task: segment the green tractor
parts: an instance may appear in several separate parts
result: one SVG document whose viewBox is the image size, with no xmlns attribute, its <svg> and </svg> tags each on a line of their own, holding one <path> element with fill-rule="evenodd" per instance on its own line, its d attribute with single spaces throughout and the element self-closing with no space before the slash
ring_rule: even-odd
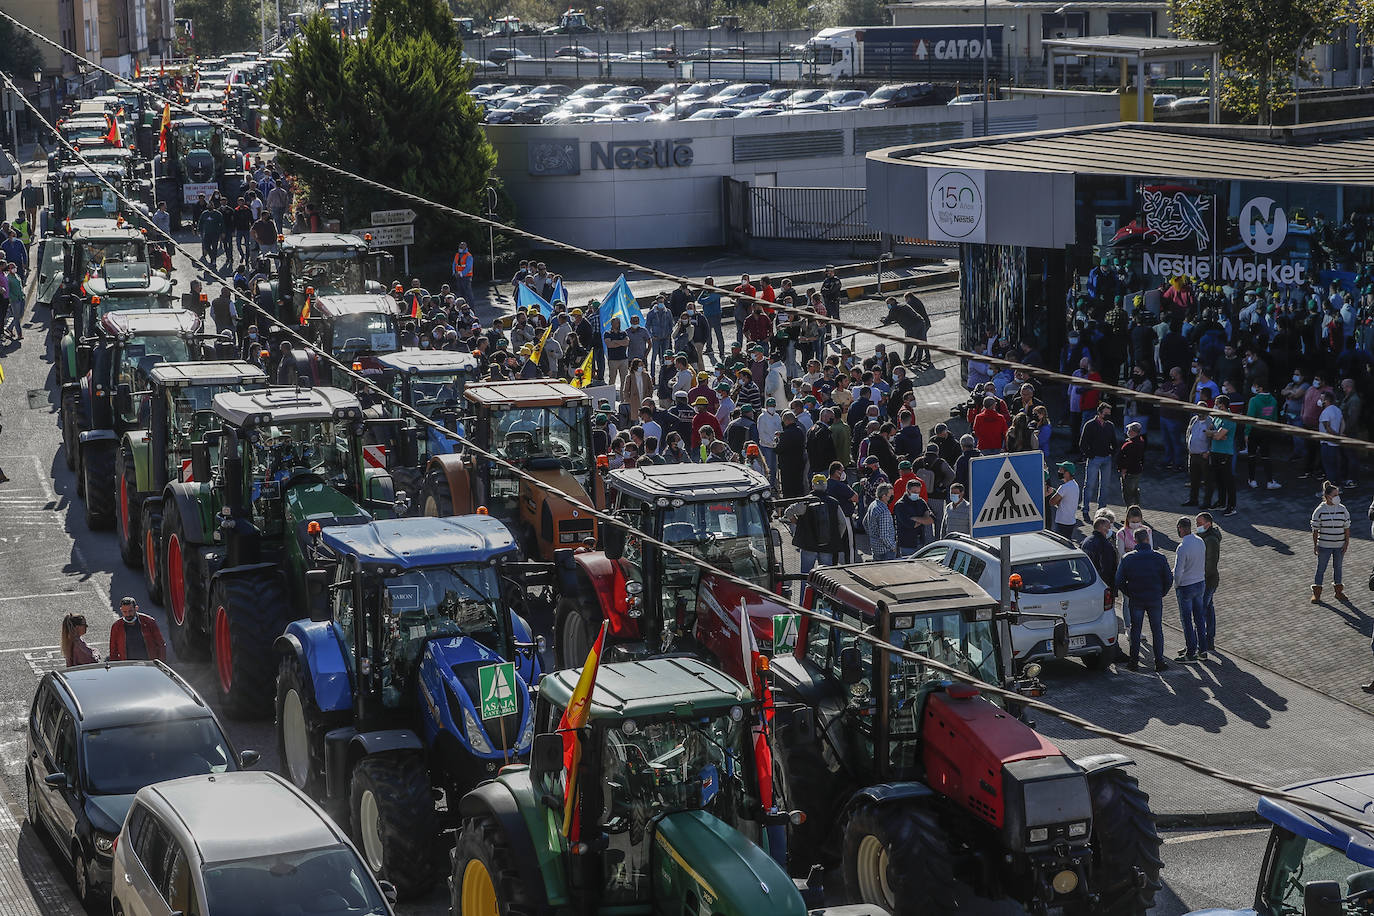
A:
<svg viewBox="0 0 1374 916">
<path fill-rule="evenodd" d="M 141 231 L 112 220 L 98 219 L 71 222 L 71 231 L 64 235 L 48 235 L 41 240 L 37 256 L 38 278 L 35 295 L 36 305 L 51 307 L 58 319 L 69 315 L 76 309 L 76 301 L 82 294 L 82 285 L 87 278 L 98 275 L 109 281 L 128 282 L 149 277 L 152 273 L 146 237 Z M 61 338 L 55 329 L 49 329 L 54 341 Z"/>
<path fill-rule="evenodd" d="M 277 663 L 271 645 L 289 621 L 307 615 L 312 603 L 305 573 L 311 568 L 310 545 L 320 527 L 363 523 L 394 513 L 392 478 L 382 470 L 363 466 L 362 441 L 365 425 L 358 398 L 339 389 L 321 387 L 301 390 L 284 388 L 217 394 L 211 403 L 220 426 L 191 447 L 191 480 L 169 482 L 161 497 L 162 580 L 171 640 L 180 657 L 213 659 L 217 692 L 229 715 L 244 718 L 271 715 Z"/>
<path fill-rule="evenodd" d="M 575 734 L 582 748 L 572 808 L 577 834 L 572 840 L 564 832 L 564 738 L 555 731 L 572 698 L 581 670 L 567 669 L 543 676 L 536 690 L 535 735 L 529 766 L 505 766 L 494 779 L 467 793 L 458 804 L 462 822 L 453 856 L 451 899 L 454 916 L 547 916 L 562 912 L 763 916 L 808 913 L 804 895 L 778 862 L 784 850 L 761 848 L 774 827 L 794 816 L 764 805 L 752 730 L 760 712 L 747 687 L 698 660 L 679 656 L 600 665 L 585 727 Z"/>
<path fill-rule="evenodd" d="M 123 433 L 116 462 L 116 530 L 122 559 L 129 567 L 142 568 L 150 597 L 154 602 L 161 603 L 161 493 L 171 481 L 188 482 L 191 478 L 191 446 L 219 425 L 213 409 L 213 398 L 222 392 L 254 390 L 266 387 L 267 377 L 261 368 L 242 360 L 219 360 L 199 362 L 157 364 L 148 375 L 146 426 Z"/>
<path fill-rule="evenodd" d="M 201 117 L 179 117 L 169 125 L 169 149 L 160 156 L 155 184 L 157 200 L 167 201 L 172 229 L 180 227 L 183 214 L 191 209 L 202 193 L 207 200 L 217 191 L 233 200 L 240 194 L 244 177 L 236 146 L 232 140 L 225 140 L 224 129 Z"/>
<path fill-rule="evenodd" d="M 159 273 L 149 272 L 147 263 L 112 265 L 109 269 L 87 277 L 80 287 L 76 296 L 66 297 L 61 309 L 54 309 L 51 333 L 59 337 L 56 367 L 58 383 L 65 384 L 78 378 L 78 355 L 80 347 L 99 334 L 100 319 L 110 313 L 135 310 L 162 310 L 179 308 L 172 295 L 172 282 Z"/>
<path fill-rule="evenodd" d="M 130 165 L 123 161 L 114 161 L 107 157 L 106 161 L 94 162 L 89 165 L 74 163 L 59 165 L 48 172 L 48 204 L 39 211 L 36 229 L 39 237 L 68 234 L 68 221 L 74 225 L 87 220 L 115 220 L 120 212 L 127 209 L 110 185 L 135 200 L 144 200 L 145 189 L 134 176 Z M 118 155 L 111 151 L 109 158 Z"/>
<path fill-rule="evenodd" d="M 203 355 L 200 320 L 192 313 L 178 309 L 144 309 L 107 313 L 99 320 L 95 334 L 77 346 L 77 379 L 63 383 L 60 418 L 67 463 L 76 473 L 77 492 L 84 500 L 86 525 L 93 531 L 113 528 L 116 518 L 116 459 L 121 435 L 147 425 L 143 402 L 152 368 L 160 362 L 188 362 Z"/>
<path fill-rule="evenodd" d="M 307 297 L 338 296 L 385 293 L 384 277 L 391 272 L 395 259 L 388 252 L 370 249 L 367 241 L 357 236 L 337 233 L 302 233 L 283 236 L 276 253 L 266 256 L 273 266 L 271 278 L 260 282 L 256 292 L 257 304 L 285 324 L 294 324 L 300 321 Z"/>
</svg>

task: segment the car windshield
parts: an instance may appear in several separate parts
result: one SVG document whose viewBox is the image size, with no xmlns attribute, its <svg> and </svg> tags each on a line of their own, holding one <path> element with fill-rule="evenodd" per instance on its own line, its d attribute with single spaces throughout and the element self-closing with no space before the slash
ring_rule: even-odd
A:
<svg viewBox="0 0 1374 916">
<path fill-rule="evenodd" d="M 1274 867 L 1270 876 L 1263 881 L 1259 893 L 1263 916 L 1296 916 L 1305 912 L 1304 895 L 1306 886 L 1312 881 L 1333 881 L 1338 882 L 1340 897 L 1348 898 L 1362 891 L 1354 900 L 1347 900 L 1347 908 L 1337 907 L 1331 913 L 1367 914 L 1374 911 L 1374 895 L 1370 893 L 1369 870 L 1332 847 L 1297 835 L 1280 828 L 1273 858 Z"/>
<path fill-rule="evenodd" d="M 154 366 L 161 362 L 183 362 L 191 359 L 188 340 L 178 334 L 160 334 L 156 335 L 135 335 L 122 344 L 115 382 L 116 386 L 127 384 L 133 392 L 146 391 L 149 387 L 149 374 Z"/>
<path fill-rule="evenodd" d="M 362 261 L 358 254 L 351 250 L 326 250 L 322 251 L 297 251 L 293 253 L 293 274 L 306 286 L 314 288 L 316 296 L 358 294 L 366 292 L 366 282 Z"/>
<path fill-rule="evenodd" d="M 356 354 L 364 352 L 377 353 L 395 352 L 398 348 L 395 317 L 384 313 L 356 313 L 337 316 L 332 319 L 332 349 L 337 355 Z"/>
<path fill-rule="evenodd" d="M 315 916 L 383 916 L 389 911 L 374 882 L 356 853 L 343 844 L 320 849 L 264 856 L 204 866 L 202 870 L 208 910 L 218 916 L 294 916 L 305 913 Z"/>
<path fill-rule="evenodd" d="M 1096 575 L 1091 562 L 1086 556 L 1060 557 L 1013 564 L 1012 572 L 1021 576 L 1023 585 L 1021 591 L 1027 594 L 1050 594 L 1072 591 L 1089 586 L 1095 581 Z"/>
<path fill-rule="evenodd" d="M 254 433 L 250 445 L 253 498 L 276 495 L 276 484 L 299 472 L 311 472 L 321 475 L 333 483 L 345 483 L 351 478 L 348 442 L 342 429 L 336 430 L 333 420 L 299 420 L 292 422 L 274 423 Z"/>
<path fill-rule="evenodd" d="M 696 555 L 712 565 L 763 586 L 768 586 L 768 527 L 763 503 L 756 499 L 722 499 L 703 502 L 688 503 L 667 508 L 663 516 L 663 541 Z M 687 587 L 694 592 L 702 568 L 670 555 L 664 555 L 664 588 Z"/>
<path fill-rule="evenodd" d="M 516 408 L 499 412 L 495 418 L 495 431 L 496 453 L 502 457 L 518 462 L 536 458 L 555 458 L 566 471 L 585 472 L 590 468 L 590 442 L 585 423 L 586 413 L 583 407 L 571 405 Z"/>
<path fill-rule="evenodd" d="M 198 718 L 160 721 L 118 727 L 88 730 L 83 736 L 87 790 L 94 795 L 129 795 L 150 784 L 180 777 L 224 772 L 234 769 L 234 759 L 227 741 L 212 718 Z"/>
</svg>

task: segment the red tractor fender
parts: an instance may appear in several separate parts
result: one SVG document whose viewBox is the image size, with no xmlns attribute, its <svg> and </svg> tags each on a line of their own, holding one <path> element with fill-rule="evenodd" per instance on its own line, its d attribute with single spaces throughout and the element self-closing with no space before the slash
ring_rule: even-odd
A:
<svg viewBox="0 0 1374 916">
<path fill-rule="evenodd" d="M 604 552 L 595 550 L 575 550 L 572 555 L 579 581 L 584 582 L 600 609 L 602 618 L 610 621 L 610 636 L 620 640 L 636 639 L 641 635 L 638 618 L 629 616 L 629 600 L 626 591 L 626 577 L 620 562 L 610 559 Z"/>
<path fill-rule="evenodd" d="M 475 511 L 470 470 L 462 453 L 451 453 L 432 457 L 427 465 L 424 479 L 426 487 L 440 487 L 447 486 L 447 495 L 451 502 L 453 514 L 458 515 L 470 514 Z"/>
</svg>

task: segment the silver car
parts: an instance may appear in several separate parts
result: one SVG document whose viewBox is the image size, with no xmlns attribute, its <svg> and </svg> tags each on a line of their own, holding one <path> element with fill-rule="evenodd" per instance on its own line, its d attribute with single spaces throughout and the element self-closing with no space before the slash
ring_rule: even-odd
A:
<svg viewBox="0 0 1374 916">
<path fill-rule="evenodd" d="M 376 881 L 345 833 L 308 797 L 274 773 L 242 772 L 190 777 L 149 785 L 138 792 L 115 845 L 112 910 L 123 916 L 167 916 L 168 912 L 209 916 L 252 913 L 256 916 L 283 916 L 306 913 L 393 916 L 394 888 Z"/>
</svg>

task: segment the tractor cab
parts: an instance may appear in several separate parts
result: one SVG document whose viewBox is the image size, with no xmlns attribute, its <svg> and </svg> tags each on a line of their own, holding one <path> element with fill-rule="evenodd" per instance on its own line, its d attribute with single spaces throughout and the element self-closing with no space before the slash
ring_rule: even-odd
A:
<svg viewBox="0 0 1374 916">
<path fill-rule="evenodd" d="M 376 357 L 399 350 L 395 300 L 384 294 L 352 294 L 324 295 L 317 292 L 311 297 L 309 311 L 302 311 L 298 320 L 304 327 L 305 333 L 320 349 L 366 376 L 373 377 L 381 371 Z M 331 379 L 330 383 L 344 388 L 353 381 L 350 375 L 330 366 L 316 375 Z"/>
<path fill-rule="evenodd" d="M 569 8 L 561 14 L 557 25 L 545 29 L 545 34 L 581 34 L 595 32 L 599 30 L 590 23 L 587 11 Z"/>
<path fill-rule="evenodd" d="M 666 554 L 620 528 L 608 526 L 602 532 L 603 551 L 576 551 L 564 590 L 568 597 L 567 612 L 558 622 L 558 648 L 565 664 L 575 664 L 578 653 L 585 653 L 603 619 L 611 620 L 611 636 L 631 655 L 702 648 L 735 677 L 743 677 L 738 628 L 743 607 L 761 649 L 770 648 L 774 615 L 780 611 L 773 602 L 678 556 Z M 769 484 L 759 472 L 738 464 L 649 465 L 611 471 L 607 479 L 609 508 L 645 536 L 664 541 L 698 560 L 773 591 L 781 575 L 778 536 L 770 527 Z"/>
<path fill-rule="evenodd" d="M 110 313 L 141 310 L 146 311 L 180 309 L 172 297 L 172 282 L 159 274 L 148 273 L 146 264 L 111 265 L 109 270 L 87 276 L 70 312 L 54 312 L 55 332 L 60 334 L 58 369 L 60 379 L 65 382 L 77 376 L 77 348 L 89 338 L 99 333 L 101 319 Z"/>
<path fill-rule="evenodd" d="M 123 165 L 111 162 L 89 165 L 65 165 L 51 171 L 48 181 L 48 206 L 40 211 L 38 231 L 42 235 L 67 232 L 67 221 L 94 219 L 114 220 L 123 206 L 113 188 L 124 189 L 126 184 L 126 171 Z"/>
<path fill-rule="evenodd" d="M 36 301 L 50 303 L 57 318 L 69 318 L 77 310 L 85 281 L 97 277 L 115 285 L 148 285 L 151 281 L 152 272 L 146 236 L 139 230 L 111 221 L 101 220 L 73 222 L 68 238 L 46 237 L 39 251 L 39 273 Z M 88 326 L 83 326 L 82 331 L 89 334 Z"/>
<path fill-rule="evenodd" d="M 375 357 L 381 376 L 373 380 L 392 397 L 460 435 L 467 435 L 463 417 L 466 408 L 465 389 L 476 377 L 478 363 L 471 354 L 444 350 L 403 350 Z M 417 494 L 426 465 L 433 456 L 459 452 L 458 441 L 415 422 L 410 415 L 388 401 L 382 401 L 368 410 L 377 421 L 369 431 L 374 441 L 384 447 L 388 464 L 397 482 L 397 488 L 411 494 Z"/>
<path fill-rule="evenodd" d="M 103 116 L 84 115 L 60 120 L 57 125 L 60 135 L 69 143 L 76 145 L 85 145 L 94 141 L 103 142 L 110 129 L 109 121 Z"/>
<path fill-rule="evenodd" d="M 151 372 L 158 363 L 184 362 L 197 359 L 203 353 L 199 338 L 202 322 L 193 314 L 180 309 L 156 308 L 112 312 L 100 317 L 96 336 L 78 345 L 78 369 L 84 363 L 90 364 L 86 379 L 94 396 L 90 429 L 114 428 L 118 431 L 146 426 Z M 108 410 L 109 417 L 101 417 Z"/>
<path fill-rule="evenodd" d="M 259 305 L 275 314 L 282 321 L 298 320 L 304 308 L 308 290 L 312 290 L 311 298 L 385 293 L 383 277 L 391 271 L 394 259 L 388 252 L 372 251 L 364 240 L 355 236 L 336 233 L 306 233 L 283 236 L 276 252 L 265 255 L 275 266 L 273 279 L 260 284 L 258 292 Z"/>
</svg>

